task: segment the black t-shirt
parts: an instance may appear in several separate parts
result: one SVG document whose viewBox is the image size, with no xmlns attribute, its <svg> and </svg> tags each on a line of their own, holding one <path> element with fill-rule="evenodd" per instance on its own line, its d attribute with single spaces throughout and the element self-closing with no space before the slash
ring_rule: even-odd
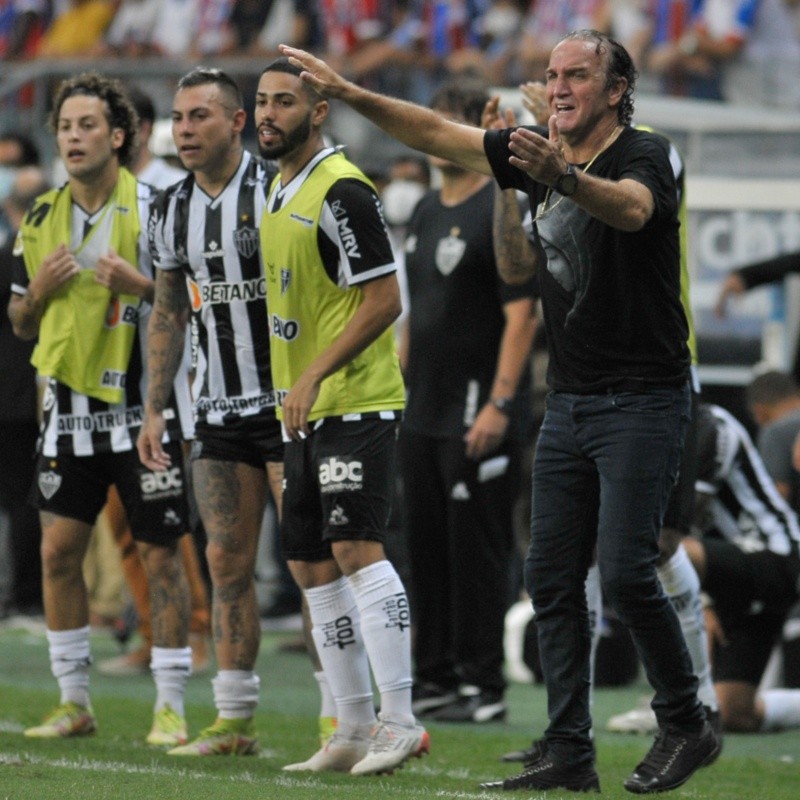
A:
<svg viewBox="0 0 800 800">
<path fill-rule="evenodd" d="M 668 159 L 668 144 L 662 136 L 626 127 L 612 145 L 597 157 L 589 171 L 594 175 L 617 181 L 626 177 L 641 182 L 652 192 L 655 206 L 653 215 L 640 232 L 622 232 L 590 216 L 569 199 L 551 191 L 549 210 L 535 223 L 534 230 L 548 258 L 539 272 L 544 318 L 549 349 L 548 383 L 554 390 L 590 394 L 610 390 L 640 390 L 649 385 L 680 385 L 686 381 L 690 359 L 687 345 L 688 327 L 680 300 L 679 227 L 674 174 Z M 485 133 L 485 151 L 499 185 L 518 188 L 528 194 L 534 218 L 549 189 L 508 164 L 510 129 Z M 534 128 L 540 134 L 547 135 L 546 129 Z"/>
<path fill-rule="evenodd" d="M 443 206 L 437 191 L 429 192 L 418 204 L 407 228 L 405 261 L 410 302 L 408 367 L 405 377 L 409 392 L 403 425 L 413 431 L 437 437 L 462 437 L 488 399 L 494 379 L 501 338 L 505 327 L 504 304 L 517 299 L 534 296 L 532 282 L 512 287 L 499 279 L 495 263 L 492 236 L 493 184 L 489 183 L 457 206 Z M 529 382 L 524 376 L 519 387 L 526 387 Z"/>
<path fill-rule="evenodd" d="M 14 260 L 12 249 L 14 237 L 0 250 L 0 376 L 0 422 L 35 422 L 37 417 L 37 396 L 35 368 L 29 362 L 36 342 L 22 340 L 15 336 L 7 311 L 14 275 Z"/>
</svg>

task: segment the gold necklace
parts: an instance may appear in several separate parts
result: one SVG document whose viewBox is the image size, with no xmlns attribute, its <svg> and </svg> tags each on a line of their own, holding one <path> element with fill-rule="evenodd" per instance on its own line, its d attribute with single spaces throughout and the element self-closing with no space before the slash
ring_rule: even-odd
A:
<svg viewBox="0 0 800 800">
<path fill-rule="evenodd" d="M 566 197 L 562 196 L 551 206 L 548 205 L 553 191 L 552 187 L 548 187 L 545 197 L 536 214 L 533 221 L 536 222 L 557 208 L 563 201 Z M 608 147 L 622 126 L 615 126 L 600 148 L 581 171 L 586 173 L 596 160 Z"/>
</svg>

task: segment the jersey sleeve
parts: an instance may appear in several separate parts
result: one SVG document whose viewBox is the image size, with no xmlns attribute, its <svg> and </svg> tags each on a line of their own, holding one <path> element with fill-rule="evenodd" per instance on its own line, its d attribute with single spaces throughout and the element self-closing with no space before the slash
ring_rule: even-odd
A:
<svg viewBox="0 0 800 800">
<path fill-rule="evenodd" d="M 175 245 L 175 218 L 177 199 L 177 188 L 181 183 L 157 194 L 151 202 L 149 212 L 149 218 L 147 226 L 149 255 L 152 261 L 153 269 L 174 270 L 184 266 L 185 260 L 178 251 Z"/>
<path fill-rule="evenodd" d="M 356 179 L 342 179 L 333 184 L 327 193 L 320 217 L 318 232 L 319 240 L 319 249 L 329 275 L 336 275 L 339 286 L 357 285 L 395 272 L 396 267 L 380 201 L 375 191 L 364 182 Z"/>
<path fill-rule="evenodd" d="M 153 204 L 159 195 L 159 191 L 154 187 L 139 181 L 137 186 L 140 221 L 140 232 L 137 245 L 138 255 L 138 269 L 143 275 L 152 280 L 154 276 L 154 269 L 149 247 L 149 218 Z"/>
<path fill-rule="evenodd" d="M 13 294 L 20 295 L 26 295 L 29 283 L 29 278 L 24 260 L 22 246 L 22 236 L 18 233 L 16 238 L 11 261 L 10 290 Z"/>
</svg>

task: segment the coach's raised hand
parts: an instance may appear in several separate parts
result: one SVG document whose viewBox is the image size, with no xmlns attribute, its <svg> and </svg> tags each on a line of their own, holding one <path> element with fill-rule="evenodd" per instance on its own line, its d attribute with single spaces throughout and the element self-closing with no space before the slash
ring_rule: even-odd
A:
<svg viewBox="0 0 800 800">
<path fill-rule="evenodd" d="M 317 92 L 326 97 L 337 98 L 343 98 L 349 88 L 355 88 L 355 84 L 351 83 L 339 74 L 324 61 L 312 55 L 306 51 L 281 44 L 279 48 L 280 52 L 289 59 L 292 64 L 304 70 L 301 78 L 314 88 Z"/>
</svg>

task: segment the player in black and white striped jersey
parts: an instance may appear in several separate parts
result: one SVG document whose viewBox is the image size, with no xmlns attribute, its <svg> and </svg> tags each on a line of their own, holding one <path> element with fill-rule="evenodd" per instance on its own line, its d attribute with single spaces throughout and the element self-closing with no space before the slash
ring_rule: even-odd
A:
<svg viewBox="0 0 800 800">
<path fill-rule="evenodd" d="M 149 225 L 150 245 L 157 271 L 155 309 L 150 331 L 150 387 L 146 419 L 139 445 L 141 460 L 154 469 L 168 468 L 170 462 L 161 445 L 164 404 L 191 311 L 196 359 L 195 392 L 196 438 L 192 456 L 195 494 L 208 539 L 207 553 L 212 582 L 215 649 L 219 671 L 212 684 L 219 718 L 192 742 L 169 752 L 175 755 L 253 754 L 258 747 L 252 718 L 258 702 L 259 680 L 254 668 L 261 636 L 254 577 L 257 546 L 268 486 L 280 510 L 283 469 L 283 444 L 270 371 L 269 330 L 258 227 L 275 167 L 243 150 L 241 135 L 246 119 L 241 93 L 235 82 L 221 70 L 197 67 L 180 79 L 172 108 L 173 133 L 180 158 L 191 175 L 166 191 L 154 208 Z"/>
<path fill-rule="evenodd" d="M 148 254 L 146 228 L 152 191 L 125 169 L 132 153 L 137 117 L 120 83 L 87 72 L 60 83 L 51 117 L 59 152 L 68 172 L 68 183 L 39 197 L 25 217 L 15 248 L 15 281 L 9 311 L 16 335 L 29 339 L 39 335 L 34 364 L 49 381 L 44 396 L 44 421 L 32 498 L 41 512 L 44 601 L 51 668 L 61 691 L 60 705 L 40 725 L 25 730 L 26 736 L 38 738 L 72 737 L 94 733 L 96 723 L 89 699 L 90 652 L 87 591 L 81 570 L 92 527 L 113 483 L 119 492 L 148 578 L 154 637 L 151 665 L 157 689 L 154 723 L 147 740 L 152 745 L 174 745 L 187 740 L 182 694 L 191 669 L 191 649 L 187 646 L 189 597 L 176 543 L 189 527 L 180 441 L 193 435 L 187 371 L 177 372 L 167 391 L 164 445 L 176 462 L 165 475 L 141 467 L 134 445 L 143 416 L 144 376 L 142 347 L 153 296 L 152 268 Z"/>
<path fill-rule="evenodd" d="M 683 541 L 711 604 L 705 613 L 713 650 L 714 683 L 720 706 L 721 721 L 726 730 L 746 732 L 768 731 L 800 727 L 800 689 L 758 689 L 774 645 L 779 641 L 786 616 L 800 595 L 800 522 L 775 485 L 745 427 L 725 409 L 711 404 L 701 404 L 698 413 L 698 460 L 695 515 L 696 532 L 703 537 Z"/>
<path fill-rule="evenodd" d="M 200 425 L 220 427 L 247 417 L 274 418 L 275 400 L 270 372 L 268 319 L 266 310 L 263 270 L 260 257 L 257 224 L 264 207 L 264 192 L 274 174 L 272 166 L 243 150 L 227 185 L 217 196 L 209 196 L 195 172 L 168 190 L 155 208 L 150 227 L 154 262 L 159 270 L 175 270 L 187 279 L 196 329 L 196 377 L 194 391 L 197 420 Z"/>
</svg>

